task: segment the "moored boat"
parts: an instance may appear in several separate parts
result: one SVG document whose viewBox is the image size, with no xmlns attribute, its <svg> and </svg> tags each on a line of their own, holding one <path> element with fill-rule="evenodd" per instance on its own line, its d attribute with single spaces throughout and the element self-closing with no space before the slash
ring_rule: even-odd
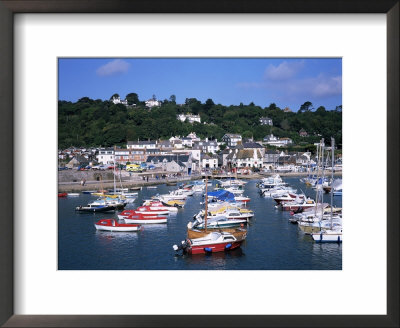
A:
<svg viewBox="0 0 400 328">
<path fill-rule="evenodd" d="M 167 219 L 169 219 L 165 216 L 153 215 L 145 215 L 138 213 L 136 213 L 124 218 L 125 222 L 129 223 L 140 224 L 156 224 L 167 223 Z"/>
<path fill-rule="evenodd" d="M 321 230 L 320 232 L 316 233 L 312 233 L 312 237 L 315 242 L 318 243 L 342 243 L 343 238 L 342 237 L 342 227 L 335 229 Z"/>
<path fill-rule="evenodd" d="M 296 201 L 290 202 L 286 202 L 282 204 L 281 205 L 282 210 L 285 211 L 299 211 L 303 210 L 307 208 L 314 207 L 316 206 L 316 202 L 312 199 L 306 199 L 300 202 Z"/>
<path fill-rule="evenodd" d="M 97 230 L 109 231 L 124 232 L 138 231 L 141 227 L 139 224 L 135 224 L 121 223 L 118 222 L 114 219 L 102 219 L 94 224 Z"/>
<path fill-rule="evenodd" d="M 91 212 L 95 213 L 104 212 L 113 212 L 115 211 L 115 207 L 114 206 L 106 205 L 97 205 L 89 204 L 86 206 L 82 206 L 82 205 L 75 208 L 76 211 L 79 212 Z"/>
<path fill-rule="evenodd" d="M 176 252 L 181 250 L 185 253 L 192 254 L 204 254 L 209 253 L 222 252 L 232 250 L 238 248 L 245 239 L 238 239 L 233 235 L 229 233 L 225 232 L 212 232 L 204 236 L 199 238 L 187 239 L 182 242 L 180 246 L 174 245 L 173 248 Z"/>
<path fill-rule="evenodd" d="M 207 229 L 229 228 L 242 226 L 247 223 L 247 219 L 234 219 L 228 218 L 225 216 L 220 216 L 218 217 L 208 218 L 207 221 Z M 205 228 L 205 223 L 202 217 L 197 217 L 194 222 L 189 222 L 187 226 L 189 230 L 190 229 L 201 229 L 201 230 Z"/>
<path fill-rule="evenodd" d="M 241 227 L 239 228 L 222 228 L 218 229 L 218 232 L 226 232 L 232 234 L 236 239 L 241 240 L 246 238 L 247 234 L 247 229 Z M 187 232 L 187 238 L 191 239 L 204 237 L 210 233 L 210 231 L 203 230 L 197 229 L 188 229 Z"/>
</svg>

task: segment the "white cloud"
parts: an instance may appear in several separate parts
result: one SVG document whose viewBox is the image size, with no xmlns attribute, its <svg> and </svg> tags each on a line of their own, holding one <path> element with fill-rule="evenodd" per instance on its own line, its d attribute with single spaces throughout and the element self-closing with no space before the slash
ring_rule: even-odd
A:
<svg viewBox="0 0 400 328">
<path fill-rule="evenodd" d="M 319 75 L 319 76 L 311 78 L 302 79 L 294 81 L 290 81 L 282 87 L 286 88 L 288 94 L 305 95 L 309 95 L 317 98 L 321 98 L 338 95 L 342 93 L 342 76 L 329 76 Z"/>
<path fill-rule="evenodd" d="M 116 60 L 111 61 L 106 64 L 99 67 L 96 71 L 97 75 L 102 76 L 107 76 L 124 73 L 128 71 L 130 64 L 127 62 L 123 60 L 119 59 L 114 59 Z"/>
<path fill-rule="evenodd" d="M 291 62 L 284 61 L 278 65 L 276 66 L 271 64 L 266 68 L 265 72 L 264 77 L 269 80 L 280 81 L 290 79 L 294 77 L 304 66 L 304 61 L 302 60 L 300 61 L 289 61 Z"/>
<path fill-rule="evenodd" d="M 243 89 L 264 89 L 278 96 L 292 98 L 296 98 L 300 97 L 305 98 L 323 98 L 333 96 L 341 95 L 342 91 L 342 76 L 328 76 L 321 74 L 316 77 L 293 79 L 269 81 L 251 82 L 236 83 L 236 87 Z"/>
</svg>

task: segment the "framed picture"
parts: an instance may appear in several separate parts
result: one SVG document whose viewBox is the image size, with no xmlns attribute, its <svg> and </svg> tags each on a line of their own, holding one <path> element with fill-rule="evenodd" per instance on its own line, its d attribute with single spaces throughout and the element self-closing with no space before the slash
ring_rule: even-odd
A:
<svg viewBox="0 0 400 328">
<path fill-rule="evenodd" d="M 212 325 L 279 326 L 327 326 L 331 325 L 340 326 L 398 326 L 398 213 L 394 206 L 398 197 L 398 152 L 392 150 L 399 148 L 397 131 L 399 121 L 398 117 L 399 107 L 398 85 L 399 79 L 398 54 L 399 37 L 398 33 L 399 23 L 399 1 L 388 1 L 383 3 L 376 1 L 353 1 L 339 5 L 334 1 L 319 1 L 304 3 L 294 0 L 291 1 L 256 3 L 235 1 L 231 3 L 216 3 L 189 4 L 179 1 L 166 3 L 159 1 L 142 2 L 138 1 L 95 1 L 88 3 L 73 3 L 66 1 L 40 1 L 36 2 L 22 1 L 0 1 L 0 20 L 2 25 L 0 37 L 2 66 L 1 67 L 1 93 L 3 118 L 0 129 L 2 146 L 8 154 L 15 154 L 7 157 L 11 159 L 3 161 L 1 165 L 1 201 L 4 209 L 0 224 L 1 273 L 0 286 L 1 293 L 0 302 L 0 322 L 6 326 L 52 326 L 56 325 L 79 326 L 141 326 L 156 325 L 191 326 L 210 325 L 210 319 L 214 320 Z M 70 50 L 66 47 L 54 57 L 51 53 L 47 58 L 44 54 L 42 59 L 54 58 L 55 62 L 50 64 L 53 74 L 47 75 L 46 68 L 39 59 L 37 63 L 37 81 L 41 81 L 34 87 L 35 81 L 21 79 L 22 73 L 28 64 L 32 68 L 32 62 L 26 59 L 25 47 L 14 41 L 23 39 L 27 42 L 35 42 L 35 46 L 47 53 L 46 40 L 37 36 L 42 34 L 47 36 L 51 34 L 64 38 L 66 46 L 71 44 L 67 34 L 60 29 L 54 23 L 54 30 L 50 31 L 42 22 L 52 15 L 36 16 L 31 14 L 32 20 L 27 16 L 15 15 L 19 13 L 42 13 L 59 14 L 74 13 L 91 13 L 126 14 L 131 13 L 136 14 L 135 19 L 143 24 L 137 31 L 155 30 L 166 27 L 163 15 L 159 15 L 159 22 L 155 21 L 147 14 L 156 13 L 161 14 L 176 13 L 189 14 L 202 13 L 203 15 L 190 16 L 190 20 L 197 21 L 205 35 L 213 34 L 218 35 L 224 30 L 220 26 L 230 26 L 230 32 L 222 33 L 227 39 L 221 42 L 231 51 L 233 57 L 263 57 L 262 52 L 255 45 L 257 41 L 248 36 L 253 43 L 253 47 L 249 48 L 251 44 L 244 42 L 246 33 L 241 34 L 240 27 L 246 32 L 246 24 L 251 24 L 250 32 L 261 26 L 265 16 L 255 15 L 253 20 L 239 23 L 238 18 L 242 15 L 251 13 L 258 14 L 270 13 L 269 19 L 277 22 L 282 18 L 282 22 L 275 26 L 276 35 L 279 35 L 279 29 L 290 31 L 295 25 L 285 25 L 284 17 L 275 15 L 285 13 L 301 14 L 320 13 L 334 14 L 345 13 L 382 13 L 380 20 L 375 21 L 377 34 L 382 35 L 386 33 L 387 40 L 386 46 L 381 42 L 376 45 L 381 50 L 386 50 L 387 56 L 387 73 L 383 75 L 382 55 L 383 51 L 378 55 L 369 60 L 380 60 L 381 65 L 371 65 L 370 75 L 383 85 L 386 77 L 387 91 L 387 112 L 375 118 L 363 118 L 368 124 L 375 122 L 382 127 L 386 121 L 386 141 L 381 143 L 385 146 L 385 158 L 387 181 L 384 181 L 385 177 L 380 178 L 382 182 L 379 186 L 387 187 L 387 192 L 386 200 L 379 199 L 379 203 L 386 202 L 387 216 L 382 213 L 381 221 L 386 220 L 386 224 L 376 225 L 376 232 L 383 232 L 386 226 L 387 260 L 370 263 L 381 268 L 376 276 L 382 278 L 382 272 L 387 272 L 386 281 L 387 285 L 386 294 L 386 315 L 381 311 L 374 313 L 367 310 L 361 311 L 362 315 L 353 315 L 344 311 L 348 315 L 332 315 L 332 311 L 327 310 L 328 315 L 324 315 L 320 307 L 316 310 L 317 316 L 311 310 L 303 314 L 301 304 L 291 308 L 293 312 L 287 311 L 279 312 L 273 305 L 273 297 L 277 295 L 277 287 L 281 286 L 282 295 L 297 303 L 297 299 L 293 294 L 305 292 L 297 285 L 292 287 L 284 286 L 281 282 L 283 277 L 288 277 L 299 273 L 293 272 L 269 273 L 268 279 L 275 277 L 275 286 L 270 281 L 263 286 L 259 279 L 257 285 L 249 279 L 241 287 L 247 301 L 253 308 L 244 305 L 232 311 L 228 311 L 208 308 L 200 311 L 190 311 L 191 302 L 185 298 L 191 294 L 184 294 L 188 283 L 196 277 L 199 281 L 213 278 L 212 273 L 190 271 L 190 278 L 183 273 L 168 273 L 168 283 L 151 283 L 151 277 L 156 278 L 160 276 L 160 271 L 137 272 L 139 271 L 115 273 L 103 275 L 101 279 L 110 279 L 118 281 L 129 281 L 131 273 L 133 282 L 138 286 L 137 293 L 144 303 L 151 299 L 144 294 L 152 294 L 156 295 L 155 303 L 171 301 L 168 308 L 156 307 L 156 311 L 146 310 L 131 311 L 136 315 L 127 315 L 125 304 L 120 304 L 124 310 L 120 312 L 110 306 L 110 312 L 103 311 L 93 311 L 94 307 L 83 308 L 80 300 L 89 300 L 88 290 L 99 298 L 112 296 L 113 302 L 122 303 L 131 301 L 131 297 L 119 298 L 113 293 L 107 295 L 107 288 L 85 289 L 85 285 L 93 284 L 93 277 L 98 281 L 99 276 L 93 272 L 72 271 L 86 269 L 81 266 L 74 266 L 74 263 L 63 257 L 63 267 L 52 268 L 54 256 L 58 252 L 52 249 L 51 244 L 57 237 L 57 232 L 50 232 L 43 227 L 41 234 L 38 230 L 27 231 L 21 224 L 20 216 L 32 218 L 36 223 L 54 226 L 54 222 L 49 221 L 52 215 L 41 215 L 40 208 L 39 213 L 31 211 L 37 206 L 38 196 L 46 188 L 50 189 L 54 188 L 54 175 L 51 171 L 54 164 L 45 164 L 52 161 L 54 155 L 50 149 L 57 143 L 51 140 L 45 151 L 29 143 L 29 152 L 20 140 L 26 140 L 26 134 L 37 134 L 41 136 L 38 140 L 45 138 L 46 134 L 52 135 L 51 129 L 53 113 L 49 115 L 45 103 L 50 98 L 50 107 L 56 109 L 56 105 L 52 106 L 53 98 L 53 93 L 60 95 L 62 91 L 57 79 L 64 77 L 64 72 L 69 68 L 65 65 L 66 58 L 75 57 L 76 52 Z M 71 35 L 76 35 L 77 30 L 84 35 L 87 26 L 96 26 L 105 40 L 105 44 L 111 47 L 104 47 L 101 56 L 108 57 L 97 69 L 101 70 L 100 74 L 108 74 L 111 64 L 119 60 L 117 70 L 126 69 L 127 65 L 136 65 L 135 61 L 129 62 L 130 53 L 124 49 L 123 39 L 115 38 L 119 41 L 115 45 L 112 38 L 101 27 L 102 23 L 96 22 L 94 18 L 88 16 L 85 22 L 77 18 L 67 27 L 71 30 Z M 37 286 L 34 286 L 34 279 L 27 277 L 35 266 L 40 267 L 36 274 L 40 274 L 41 270 L 60 270 L 58 275 L 69 275 L 70 283 L 75 281 L 81 292 L 74 305 L 71 305 L 71 311 L 65 311 L 63 315 L 58 315 L 57 307 L 49 308 L 48 313 L 43 313 L 43 307 L 35 309 L 32 302 L 41 290 L 43 295 L 38 296 L 38 304 L 42 296 L 49 298 L 58 297 L 57 290 L 60 295 L 60 304 L 71 303 L 73 296 L 55 280 L 48 280 L 48 286 L 37 276 Z M 30 112 L 25 111 L 22 118 L 22 112 L 16 109 L 23 107 L 27 108 L 27 102 L 34 98 L 28 97 L 29 93 L 19 93 L 20 88 L 37 92 L 43 92 L 43 108 L 42 115 L 51 117 L 43 120 L 43 128 L 39 123 Z M 369 38 L 373 44 L 376 36 L 374 28 L 368 30 L 367 24 L 360 23 L 364 30 L 357 36 L 352 29 L 351 25 L 357 25 L 360 21 L 355 22 L 348 19 L 343 19 L 343 31 L 348 27 L 347 34 L 355 39 L 360 36 L 360 44 L 366 40 L 370 31 Z M 180 57 L 185 58 L 194 56 L 193 52 L 187 51 L 180 41 L 179 51 L 176 49 L 164 52 L 151 51 L 147 53 L 139 51 L 135 53 L 135 57 L 149 57 L 153 54 L 162 53 L 161 57 Z M 42 257 L 36 255 L 26 261 L 31 261 L 29 266 L 20 263 L 21 257 L 13 254 L 22 248 L 20 244 L 22 235 L 27 244 L 32 245 L 32 249 L 38 250 Z M 197 38 L 202 34 L 191 25 L 187 25 L 192 32 L 185 39 L 189 41 L 192 34 L 196 40 L 200 40 L 197 57 L 210 57 L 211 52 L 207 46 L 207 39 Z M 94 32 L 94 39 L 89 38 L 77 39 L 72 42 L 76 48 L 80 47 L 83 57 L 90 58 L 97 57 L 96 51 L 90 53 L 82 51 L 89 47 L 81 41 L 89 43 L 93 42 L 93 49 L 102 42 L 102 38 L 96 39 Z M 174 29 L 169 26 L 171 34 L 164 34 L 158 31 L 158 35 L 163 35 L 160 41 L 155 40 L 157 33 L 149 33 L 157 47 L 168 48 L 168 35 L 172 36 L 180 34 L 179 29 Z M 201 21 L 205 15 L 210 13 L 235 13 L 236 22 L 222 16 L 208 20 L 208 26 Z M 351 81 L 348 77 L 352 74 L 349 56 L 343 55 L 343 75 L 348 75 L 344 81 Z M 342 57 L 341 52 L 331 48 L 317 53 L 317 57 Z M 363 152 L 367 149 L 360 140 L 364 138 L 347 135 L 346 140 L 354 140 L 348 145 L 359 147 Z M 43 173 L 36 170 L 29 170 L 30 161 L 37 162 L 31 168 L 38 168 L 37 163 L 42 161 L 43 167 L 48 168 L 50 172 Z M 355 255 L 353 251 L 362 248 L 361 243 L 354 245 L 354 240 L 351 248 L 347 248 L 346 259 L 348 265 L 349 254 Z M 235 40 L 234 35 L 243 42 L 241 47 L 246 50 L 235 51 L 236 47 L 231 48 Z M 316 281 L 325 280 L 322 271 L 309 273 Z M 360 90 L 346 86 L 344 91 L 348 100 L 349 91 L 361 96 Z M 357 126 L 349 129 L 355 131 L 359 134 L 369 133 L 365 127 Z M 348 150 L 350 164 L 354 167 L 359 164 L 354 160 L 358 151 L 353 151 L 353 157 Z M 232 280 L 233 276 L 228 271 L 223 273 L 230 285 L 235 285 L 236 280 Z M 355 210 L 355 205 L 347 203 L 347 207 L 354 218 L 358 215 Z M 119 23 L 116 19 L 117 25 L 116 34 L 125 22 L 129 22 L 126 15 Z M 69 19 L 68 15 L 62 15 L 53 17 L 60 22 L 65 22 Z M 275 65 L 271 64 L 269 73 L 271 78 L 279 64 Z M 46 200 L 46 211 L 52 211 L 52 200 Z M 293 54 L 281 45 L 287 56 L 300 57 L 297 53 Z M 380 239 L 374 250 L 381 250 L 385 248 Z M 144 44 L 146 37 L 145 31 L 142 36 L 137 36 L 137 40 Z M 218 48 L 215 38 L 208 38 L 209 44 Z M 26 153 L 26 163 L 22 163 L 21 154 L 17 151 Z M 200 294 L 199 299 L 203 305 L 209 301 Z M 109 101 L 116 102 L 126 101 L 115 96 Z M 24 295 L 29 295 L 29 306 L 25 306 Z M 345 275 L 353 266 L 347 266 L 342 270 Z M 370 213 L 374 213 L 379 207 L 371 205 Z M 376 299 L 383 300 L 385 295 L 381 291 Z M 255 291 L 258 285 L 262 295 L 257 297 Z M 241 272 L 249 277 L 256 277 L 253 273 Z M 304 57 L 312 57 L 312 52 L 305 52 Z M 345 107 L 352 103 L 353 108 L 357 108 L 354 102 L 346 102 Z M 98 308 L 103 309 L 107 308 L 105 304 L 98 304 Z M 310 30 L 303 29 L 305 33 L 318 34 Z M 359 181 L 361 174 L 355 174 L 354 179 Z M 323 37 L 324 25 L 318 33 Z M 46 293 L 50 289 L 54 289 L 56 294 Z M 42 76 L 54 76 L 52 81 Z M 32 198 L 27 198 L 28 190 L 32 193 Z M 386 32 L 384 28 L 384 14 L 386 18 Z M 255 85 L 255 81 L 245 81 L 249 84 Z M 375 147 L 378 143 L 372 141 L 369 143 Z M 373 250 L 373 248 L 364 245 L 364 249 Z M 25 288 L 31 291 L 27 294 L 23 293 Z M 170 281 L 179 281 L 179 284 L 171 284 Z M 54 74 L 54 67 L 58 67 L 58 72 Z M 360 71 L 359 75 L 361 80 L 364 72 Z M 29 181 L 25 185 L 20 182 L 24 180 Z M 363 289 L 354 289 L 363 294 Z M 381 106 L 383 102 L 376 102 L 377 106 Z M 334 15 L 327 18 L 334 21 Z M 29 175 L 36 175 L 37 181 Z M 262 272 L 256 278 L 262 279 Z M 152 102 L 158 101 L 153 95 Z M 357 120 L 357 116 L 353 116 L 353 122 Z M 266 293 L 268 285 L 271 293 Z M 256 297 L 248 301 L 252 294 Z M 317 292 L 320 298 L 320 290 L 316 288 Z M 360 258 L 364 259 L 364 254 L 360 254 Z M 154 265 L 150 270 L 158 269 Z M 262 308 L 269 307 L 270 312 Z M 95 315 L 86 315 L 86 313 L 95 313 Z M 67 272 L 62 272 L 63 269 L 71 270 Z M 276 304 L 283 301 L 276 299 Z M 377 94 L 383 95 L 381 89 Z M 127 106 L 133 106 L 129 103 L 127 98 Z M 30 272 L 23 270 L 29 267 Z M 222 57 L 217 53 L 214 57 Z M 379 285 L 385 283 L 382 279 Z M 223 310 L 229 304 L 224 304 Z M 326 40 L 320 44 L 327 44 Z M 22 25 L 27 22 L 31 25 Z M 23 27 L 30 26 L 29 30 Z M 132 170 L 139 169 L 133 166 Z M 48 190 L 42 194 L 47 195 Z M 179 305 L 180 298 L 183 303 Z M 40 244 L 39 249 L 35 244 Z M 375 261 L 376 257 L 370 256 Z M 337 42 L 332 40 L 333 45 Z M 368 202 L 373 201 L 368 198 Z M 14 207 L 10 206 L 13 202 Z M 375 196 L 373 200 L 377 201 Z M 24 138 L 20 137 L 25 134 Z"/>
</svg>

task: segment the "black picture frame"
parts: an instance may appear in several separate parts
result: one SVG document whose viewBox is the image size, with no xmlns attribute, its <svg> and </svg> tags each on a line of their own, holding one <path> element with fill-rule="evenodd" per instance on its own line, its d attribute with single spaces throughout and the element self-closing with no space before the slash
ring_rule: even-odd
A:
<svg viewBox="0 0 400 328">
<path fill-rule="evenodd" d="M 0 162 L 0 202 L 2 211 L 0 219 L 0 324 L 6 327 L 154 327 L 160 326 L 183 327 L 213 326 L 226 327 L 337 327 L 399 327 L 399 211 L 398 207 L 399 191 L 399 21 L 399 0 L 393 0 L 228 0 L 204 0 L 200 1 L 176 0 L 94 0 L 90 1 L 58 0 L 40 0 L 36 1 L 0 0 L 0 130 L 0 149 L 7 155 Z M 370 315 L 366 316 L 352 315 L 324 315 L 281 316 L 277 315 L 233 316 L 186 316 L 138 316 L 40 315 L 14 315 L 13 306 L 13 241 L 13 207 L 9 204 L 24 206 L 15 203 L 13 182 L 14 164 L 12 156 L 14 149 L 13 144 L 14 124 L 13 105 L 13 16 L 17 13 L 129 13 L 385 13 L 387 18 L 387 315 Z"/>
</svg>

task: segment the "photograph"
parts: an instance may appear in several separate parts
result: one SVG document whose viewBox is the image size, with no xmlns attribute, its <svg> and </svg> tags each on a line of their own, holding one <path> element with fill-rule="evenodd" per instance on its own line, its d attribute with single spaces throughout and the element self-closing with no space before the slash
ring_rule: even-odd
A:
<svg viewBox="0 0 400 328">
<path fill-rule="evenodd" d="M 342 270 L 342 58 L 92 58 L 58 57 L 58 137 L 57 161 L 58 169 L 58 270 Z"/>
</svg>

